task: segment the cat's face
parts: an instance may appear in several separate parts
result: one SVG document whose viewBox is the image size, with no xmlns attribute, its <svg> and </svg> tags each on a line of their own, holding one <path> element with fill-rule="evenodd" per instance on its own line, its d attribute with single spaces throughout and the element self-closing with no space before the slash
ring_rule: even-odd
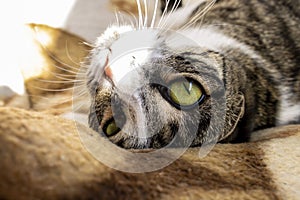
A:
<svg viewBox="0 0 300 200">
<path fill-rule="evenodd" d="M 127 25 L 123 27 L 113 27 L 109 29 L 99 38 L 96 48 L 92 51 L 88 65 L 88 86 L 92 99 L 89 118 L 89 124 L 93 129 L 107 137 L 114 143 L 125 148 L 160 148 L 167 145 L 173 147 L 187 145 L 198 145 L 215 142 L 225 138 L 233 132 L 239 119 L 243 113 L 243 96 L 238 94 L 238 88 L 233 87 L 227 88 L 225 82 L 230 82 L 233 78 L 228 76 L 238 76 L 238 74 L 227 75 L 224 71 L 225 59 L 221 54 L 199 46 L 192 41 L 177 33 L 170 31 L 162 31 L 150 29 L 136 31 Z"/>
</svg>

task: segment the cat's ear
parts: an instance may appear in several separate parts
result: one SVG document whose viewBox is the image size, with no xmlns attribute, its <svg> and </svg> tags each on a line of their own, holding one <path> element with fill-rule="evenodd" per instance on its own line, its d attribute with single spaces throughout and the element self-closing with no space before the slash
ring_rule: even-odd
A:
<svg viewBox="0 0 300 200">
<path fill-rule="evenodd" d="M 228 98 L 227 103 L 226 102 L 227 108 L 225 122 L 225 128 L 223 137 L 220 139 L 223 139 L 232 134 L 236 129 L 239 122 L 243 116 L 245 111 L 245 99 L 243 94 L 242 93 L 239 93 L 235 94 L 230 96 L 232 97 Z"/>
<path fill-rule="evenodd" d="M 91 46 L 83 39 L 75 35 L 61 29 L 39 24 L 28 24 L 26 28 L 26 51 L 22 59 L 21 68 L 25 82 L 25 88 L 30 99 L 31 106 L 34 108 L 37 103 L 41 98 L 45 100 L 48 97 L 49 93 L 53 94 L 62 91 L 66 91 L 66 88 L 71 88 L 73 84 L 72 80 L 76 79 L 77 73 L 83 61 L 91 49 Z"/>
</svg>

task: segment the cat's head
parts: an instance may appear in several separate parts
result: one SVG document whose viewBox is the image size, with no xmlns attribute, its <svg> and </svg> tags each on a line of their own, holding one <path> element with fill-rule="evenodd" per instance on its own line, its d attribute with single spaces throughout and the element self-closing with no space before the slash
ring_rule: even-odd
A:
<svg viewBox="0 0 300 200">
<path fill-rule="evenodd" d="M 125 148 L 160 148 L 167 145 L 172 147 L 186 145 L 198 145 L 216 142 L 221 140 L 232 134 L 244 111 L 244 96 L 240 93 L 238 84 L 231 84 L 242 75 L 235 73 L 228 73 L 229 69 L 235 66 L 233 61 L 227 61 L 222 54 L 200 46 L 183 35 L 172 31 L 164 31 L 153 29 L 135 30 L 129 26 L 111 27 L 99 38 L 87 64 L 87 84 L 92 100 L 89 117 L 89 124 L 94 130 L 107 137 L 114 143 Z"/>
</svg>

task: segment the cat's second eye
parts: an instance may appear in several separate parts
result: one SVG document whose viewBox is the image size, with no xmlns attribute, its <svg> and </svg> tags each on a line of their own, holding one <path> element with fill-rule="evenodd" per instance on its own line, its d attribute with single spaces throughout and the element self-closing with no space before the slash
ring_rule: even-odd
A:
<svg viewBox="0 0 300 200">
<path fill-rule="evenodd" d="M 111 120 L 105 125 L 103 130 L 106 135 L 107 136 L 109 137 L 114 135 L 118 133 L 121 130 L 117 125 L 114 119 Z"/>
<path fill-rule="evenodd" d="M 172 105 L 173 104 L 176 107 L 181 109 L 188 109 L 192 108 L 202 102 L 204 98 L 204 94 L 202 88 L 198 83 L 193 80 L 185 79 L 180 79 L 172 82 L 171 83 L 168 88 L 168 99 Z"/>
</svg>

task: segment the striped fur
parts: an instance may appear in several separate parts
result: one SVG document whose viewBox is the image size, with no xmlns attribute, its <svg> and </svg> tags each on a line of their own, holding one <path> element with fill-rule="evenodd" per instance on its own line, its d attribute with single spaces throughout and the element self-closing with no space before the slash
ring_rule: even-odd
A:
<svg viewBox="0 0 300 200">
<path fill-rule="evenodd" d="M 297 121 L 299 106 L 299 79 L 291 79 L 300 75 L 297 70 L 291 66 L 300 62 L 283 62 L 280 58 L 286 61 L 292 54 L 285 53 L 296 49 L 283 51 L 282 56 L 272 58 L 281 62 L 273 65 L 268 54 L 273 54 L 266 46 L 262 54 L 259 47 L 254 47 L 240 39 L 240 33 L 234 37 L 226 33 L 227 29 L 215 27 L 203 27 L 200 31 L 191 27 L 188 31 L 194 39 L 198 36 L 197 42 L 206 48 L 190 54 L 194 48 L 178 50 L 177 43 L 169 43 L 168 50 L 177 49 L 174 53 L 181 54 L 173 57 L 168 54 L 164 64 L 172 64 L 177 71 L 189 69 L 194 71 L 195 76 L 205 72 L 196 68 L 187 67 L 190 58 L 199 58 L 199 64 L 205 62 L 222 68 L 208 68 L 212 79 L 220 78 L 226 81 L 226 90 L 246 88 L 244 95 L 251 89 L 256 91 L 245 97 L 246 105 L 254 96 L 258 96 L 262 104 L 257 110 L 263 113 L 257 114 L 255 109 L 246 111 L 238 127 L 242 127 L 247 120 L 252 121 L 261 131 L 252 133 L 249 143 L 231 144 L 217 144 L 213 150 L 204 158 L 199 158 L 200 147 L 189 148 L 182 157 L 167 167 L 154 172 L 135 174 L 117 171 L 106 166 L 99 162 L 83 147 L 78 134 L 78 128 L 96 139 L 99 134 L 79 124 L 75 125 L 74 122 L 47 114 L 13 108 L 0 108 L 0 153 L 2 169 L 0 173 L 0 199 L 7 199 L 186 199 L 299 199 L 299 151 L 299 136 L 300 131 L 299 126 L 285 126 L 268 129 L 264 129 L 264 125 L 271 126 L 277 124 L 293 123 Z M 111 94 L 110 83 L 104 81 L 102 85 L 107 88 L 96 91 L 95 108 L 99 118 L 105 120 L 112 116 L 110 108 L 104 111 L 109 104 Z M 61 103 L 61 98 L 71 97 L 70 93 L 59 92 L 56 97 L 49 93 L 49 99 L 40 101 L 44 106 L 42 110 L 58 115 L 69 109 L 69 103 L 62 105 L 63 111 L 55 110 L 49 100 Z M 241 113 L 237 109 L 242 106 L 241 101 L 233 101 L 231 111 Z M 166 102 L 161 102 L 165 112 L 171 111 L 172 116 L 177 116 Z M 242 76 L 240 62 L 250 75 L 252 71 L 254 76 Z M 170 125 L 163 130 L 167 138 L 174 127 Z M 116 144 L 138 147 L 135 141 Z M 162 145 L 161 141 L 166 139 L 162 136 L 153 147 L 158 147 Z M 214 8 L 218 10 L 226 3 L 219 1 Z M 204 37 L 218 37 L 218 40 L 200 40 Z M 262 69 L 250 70 L 258 64 L 264 64 Z M 273 105 L 272 97 L 280 102 L 279 107 Z M 112 153 L 108 148 L 98 154 Z M 237 59 L 228 61 L 226 55 Z M 244 130 L 239 129 L 238 134 L 245 134 Z M 202 23 L 209 23 L 209 18 L 205 19 Z M 114 155 L 109 158 L 113 160 L 119 156 Z M 65 84 L 61 83 L 58 88 L 64 88 Z M 62 76 L 68 73 L 58 71 Z M 275 112 L 279 113 L 279 117 L 274 117 Z M 289 88 L 284 84 L 295 85 Z M 262 39 L 266 44 L 270 40 Z M 122 158 L 127 162 L 131 158 Z M 78 40 L 74 40 L 74 44 L 78 44 Z M 136 98 L 141 103 L 142 98 Z M 149 96 L 149 100 L 156 100 Z M 39 104 L 39 100 L 32 103 Z M 32 106 L 38 110 L 42 108 Z M 61 44 L 58 39 L 55 43 Z M 288 77 L 281 78 L 282 74 Z M 162 55 L 156 54 L 156 58 Z M 290 72 L 288 68 L 295 70 Z M 96 147 L 100 144 L 96 141 Z M 79 59 L 81 54 L 76 55 Z M 268 94 L 274 95 L 269 98 Z M 241 81 L 245 79 L 249 82 Z M 282 73 L 279 68 L 283 69 Z"/>
<path fill-rule="evenodd" d="M 90 126 L 101 134 L 106 122 L 114 116 L 111 100 L 119 102 L 117 112 L 125 116 L 126 122 L 118 134 L 110 137 L 111 141 L 126 148 L 145 148 L 154 147 L 159 148 L 169 143 L 178 133 L 183 143 L 191 138 L 192 132 L 197 132 L 190 145 L 197 146 L 215 141 L 234 142 L 248 141 L 254 131 L 281 125 L 300 123 L 300 67 L 300 40 L 298 36 L 300 32 L 300 17 L 297 11 L 300 11 L 300 5 L 297 1 L 228 0 L 218 1 L 200 1 L 195 4 L 174 10 L 157 25 L 162 29 L 153 30 L 145 27 L 146 19 L 142 26 L 122 26 L 113 27 L 114 33 L 110 34 L 111 27 L 101 36 L 96 44 L 96 48 L 92 52 L 88 64 L 88 85 L 93 99 L 89 119 Z M 168 77 L 178 73 L 198 81 L 204 88 L 207 94 L 205 101 L 191 112 L 179 111 L 163 99 L 158 87 L 148 84 L 152 82 L 154 77 L 158 77 L 161 85 L 167 82 Z M 140 55 L 133 53 L 132 57 L 128 57 L 128 63 L 133 63 L 138 73 L 130 75 L 129 80 L 137 80 L 130 85 L 130 81 L 120 84 L 120 79 L 115 79 L 124 67 L 129 69 L 118 77 L 122 77 L 131 71 L 130 64 L 114 64 L 110 62 L 116 58 L 123 47 L 124 52 L 139 46 L 157 49 L 137 61 Z M 122 97 L 120 91 L 126 91 L 126 87 L 139 88 L 135 98 L 143 100 L 134 103 L 127 101 L 130 96 Z M 208 114 L 215 108 L 221 108 L 222 104 L 220 96 L 223 89 L 226 104 L 222 111 L 218 109 L 216 114 L 218 119 L 214 119 Z M 179 2 L 170 1 L 166 10 L 182 6 Z M 106 67 L 110 67 L 110 76 L 103 76 Z M 109 53 L 101 54 L 105 49 L 109 49 Z M 144 18 L 140 11 L 139 17 Z M 98 73 L 92 73 L 97 69 Z M 225 120 L 223 124 L 222 116 Z"/>
</svg>

